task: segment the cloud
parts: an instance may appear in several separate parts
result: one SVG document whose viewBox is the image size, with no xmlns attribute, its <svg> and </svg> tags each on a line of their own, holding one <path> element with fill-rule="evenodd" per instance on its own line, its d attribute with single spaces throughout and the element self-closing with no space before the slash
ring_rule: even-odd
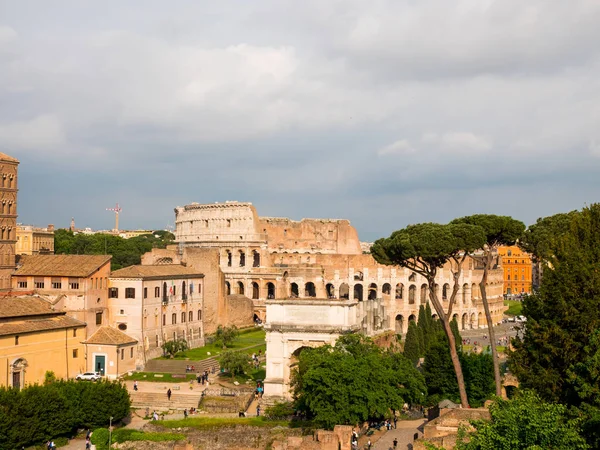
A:
<svg viewBox="0 0 600 450">
<path fill-rule="evenodd" d="M 17 38 L 17 34 L 15 30 L 13 28 L 6 26 L 0 25 L 0 48 L 3 46 L 12 42 Z"/>
<path fill-rule="evenodd" d="M 65 143 L 65 137 L 60 122 L 56 116 L 50 114 L 39 116 L 30 120 L 21 121 L 4 124 L 0 124 L 0 146 L 4 146 L 8 149 L 18 149 L 32 151 L 45 151 L 55 149 Z"/>
<path fill-rule="evenodd" d="M 469 132 L 450 132 L 445 134 L 427 133 L 422 136 L 422 142 L 429 145 L 434 148 L 444 152 L 460 154 L 476 154 L 490 150 L 492 146 L 488 139 Z"/>
<path fill-rule="evenodd" d="M 415 153 L 415 150 L 407 140 L 403 139 L 395 142 L 380 149 L 377 153 L 379 156 L 396 155 L 403 155 Z"/>
</svg>

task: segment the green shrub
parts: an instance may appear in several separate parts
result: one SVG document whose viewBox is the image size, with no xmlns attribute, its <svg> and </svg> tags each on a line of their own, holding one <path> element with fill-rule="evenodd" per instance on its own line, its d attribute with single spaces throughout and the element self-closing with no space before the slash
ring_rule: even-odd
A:
<svg viewBox="0 0 600 450">
<path fill-rule="evenodd" d="M 265 411 L 265 417 L 272 420 L 284 420 L 289 418 L 294 415 L 294 410 L 292 402 L 276 402 L 274 406 L 268 407 Z"/>
<path fill-rule="evenodd" d="M 108 448 L 109 434 L 109 430 L 105 428 L 98 428 L 93 431 L 91 438 L 91 442 L 96 446 L 96 450 L 107 450 Z"/>
</svg>

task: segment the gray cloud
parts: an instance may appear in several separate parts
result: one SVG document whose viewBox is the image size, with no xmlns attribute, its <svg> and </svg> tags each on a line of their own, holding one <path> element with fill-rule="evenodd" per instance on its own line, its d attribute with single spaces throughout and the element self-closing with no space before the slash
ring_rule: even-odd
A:
<svg viewBox="0 0 600 450">
<path fill-rule="evenodd" d="M 474 1 L 335 1 L 182 2 L 169 6 L 159 1 L 92 4 L 62 0 L 47 6 L 25 0 L 0 4 L 0 150 L 22 159 L 20 221 L 42 224 L 52 222 L 65 226 L 74 214 L 82 225 L 111 228 L 112 218 L 103 209 L 118 200 L 124 205 L 123 224 L 129 227 L 162 227 L 173 220 L 172 207 L 192 201 L 210 202 L 236 199 L 256 202 L 260 214 L 270 215 L 350 217 L 367 239 L 413 222 L 450 220 L 454 216 L 483 211 L 513 214 L 528 222 L 547 214 L 577 208 L 599 196 L 600 184 L 595 179 L 600 169 L 600 52 L 600 4 L 593 0 Z"/>
</svg>

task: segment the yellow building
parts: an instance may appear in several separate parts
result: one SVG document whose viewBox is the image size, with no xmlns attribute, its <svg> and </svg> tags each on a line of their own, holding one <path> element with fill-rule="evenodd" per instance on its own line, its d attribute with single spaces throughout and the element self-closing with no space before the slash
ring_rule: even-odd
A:
<svg viewBox="0 0 600 450">
<path fill-rule="evenodd" d="M 54 254 L 54 226 L 49 224 L 47 228 L 34 227 L 30 225 L 17 225 L 16 238 L 16 255 Z"/>
<path fill-rule="evenodd" d="M 503 246 L 498 248 L 498 253 L 502 260 L 502 264 L 504 271 L 504 294 L 509 295 L 515 295 L 532 292 L 532 262 L 531 255 L 521 250 L 517 245 L 512 246 Z"/>
<path fill-rule="evenodd" d="M 58 378 L 72 378 L 86 369 L 86 362 L 83 341 L 85 337 L 85 323 L 66 315 L 65 312 L 54 311 L 50 303 L 38 297 L 27 296 L 23 297 L 0 297 L 0 386 L 21 388 L 28 384 L 43 383 L 46 371 L 53 371 Z"/>
</svg>

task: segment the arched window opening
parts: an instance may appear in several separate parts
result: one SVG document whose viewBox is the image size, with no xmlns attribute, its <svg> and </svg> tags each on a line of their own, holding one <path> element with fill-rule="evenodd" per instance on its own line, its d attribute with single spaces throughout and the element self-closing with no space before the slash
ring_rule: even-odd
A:
<svg viewBox="0 0 600 450">
<path fill-rule="evenodd" d="M 177 322 L 177 317 L 176 313 L 173 313 L 172 316 L 172 324 L 176 324 Z"/>
<path fill-rule="evenodd" d="M 466 330 L 468 325 L 468 314 L 466 313 L 464 313 L 462 317 L 461 325 L 461 329 L 464 330 Z"/>
<path fill-rule="evenodd" d="M 413 314 L 411 314 L 408 319 L 410 323 L 411 322 L 416 322 L 416 316 Z"/>
<path fill-rule="evenodd" d="M 259 299 L 259 286 L 257 282 L 253 282 L 252 285 L 252 298 L 255 299 Z"/>
<path fill-rule="evenodd" d="M 402 283 L 398 283 L 396 286 L 395 293 L 395 299 L 403 299 L 403 285 Z"/>
<path fill-rule="evenodd" d="M 423 284 L 421 285 L 420 300 L 421 304 L 426 304 L 427 302 L 428 287 L 427 284 Z"/>
<path fill-rule="evenodd" d="M 363 285 L 361 284 L 355 284 L 354 287 L 354 299 L 359 301 L 363 301 Z"/>
<path fill-rule="evenodd" d="M 238 288 L 238 294 L 243 295 L 245 294 L 245 291 L 243 282 L 239 281 L 238 282 L 237 284 Z"/>
<path fill-rule="evenodd" d="M 226 295 L 231 295 L 231 286 L 229 282 L 227 281 L 226 280 L 225 285 Z"/>
<path fill-rule="evenodd" d="M 340 286 L 339 291 L 339 295 L 340 299 L 349 299 L 349 285 L 346 283 L 342 283 Z"/>
<path fill-rule="evenodd" d="M 389 283 L 385 283 L 382 287 L 382 294 L 384 298 L 389 299 L 391 294 L 391 286 Z"/>
<path fill-rule="evenodd" d="M 403 326 L 404 320 L 403 316 L 399 314 L 395 318 L 395 330 L 396 334 L 401 334 L 405 331 L 403 331 Z"/>
<path fill-rule="evenodd" d="M 413 304 L 414 306 L 416 299 L 416 286 L 414 285 L 410 285 L 409 290 L 409 304 Z"/>
<path fill-rule="evenodd" d="M 305 297 L 316 297 L 316 290 L 315 286 L 313 282 L 307 282 L 305 285 Z"/>
<path fill-rule="evenodd" d="M 377 286 L 375 283 L 371 283 L 369 286 L 368 297 L 369 300 L 375 300 L 377 297 Z"/>
<path fill-rule="evenodd" d="M 239 253 L 239 266 L 241 267 L 245 267 L 245 254 L 244 252 L 240 250 Z"/>
<path fill-rule="evenodd" d="M 450 286 L 447 283 L 443 285 L 442 292 L 442 298 L 443 300 L 447 300 L 448 299 L 449 291 Z"/>
<path fill-rule="evenodd" d="M 276 298 L 275 297 L 275 287 L 274 283 L 269 282 L 268 284 L 267 282 L 267 298 L 272 299 Z"/>
<path fill-rule="evenodd" d="M 298 298 L 299 296 L 299 291 L 298 284 L 296 283 L 291 283 L 291 298 Z"/>
<path fill-rule="evenodd" d="M 464 283 L 462 287 L 462 301 L 463 305 L 466 305 L 467 301 L 467 298 L 468 284 Z"/>
<path fill-rule="evenodd" d="M 226 251 L 227 255 L 227 266 L 230 267 L 232 266 L 232 254 L 230 250 L 228 250 Z"/>
<path fill-rule="evenodd" d="M 168 301 L 168 295 L 167 284 L 165 281 L 163 284 L 163 303 L 167 303 Z"/>
<path fill-rule="evenodd" d="M 202 312 L 203 311 L 199 310 L 197 312 L 197 319 L 199 322 L 202 318 Z"/>
<path fill-rule="evenodd" d="M 191 311 L 189 311 L 188 317 L 188 321 L 191 322 L 193 321 L 193 312 Z"/>
<path fill-rule="evenodd" d="M 329 283 L 326 286 L 327 297 L 331 299 L 335 298 L 335 289 L 333 284 Z"/>
<path fill-rule="evenodd" d="M 260 254 L 255 249 L 253 252 L 253 267 L 260 267 Z"/>
<path fill-rule="evenodd" d="M 181 323 L 185 323 L 186 319 L 186 315 L 185 312 L 182 312 L 181 315 Z"/>
</svg>

